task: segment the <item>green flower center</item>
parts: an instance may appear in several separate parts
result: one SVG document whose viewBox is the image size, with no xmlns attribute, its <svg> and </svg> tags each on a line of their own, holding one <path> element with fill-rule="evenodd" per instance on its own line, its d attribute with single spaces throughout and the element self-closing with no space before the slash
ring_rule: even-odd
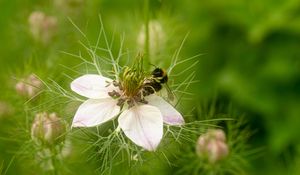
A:
<svg viewBox="0 0 300 175">
<path fill-rule="evenodd" d="M 124 95 L 129 98 L 133 98 L 140 94 L 140 92 L 143 86 L 145 79 L 145 75 L 143 71 L 135 68 L 136 67 L 130 68 L 127 67 L 124 72 L 122 76 L 122 78 L 120 84 L 122 88 Z"/>
</svg>

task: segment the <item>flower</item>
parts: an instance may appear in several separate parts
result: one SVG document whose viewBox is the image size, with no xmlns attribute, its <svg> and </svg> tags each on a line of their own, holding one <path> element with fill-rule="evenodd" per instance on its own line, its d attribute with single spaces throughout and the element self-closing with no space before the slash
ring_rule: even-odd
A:
<svg viewBox="0 0 300 175">
<path fill-rule="evenodd" d="M 100 75 L 92 74 L 86 74 L 74 80 L 71 84 L 71 89 L 80 95 L 88 98 L 90 98 L 80 105 L 75 115 L 72 123 L 72 127 L 90 127 L 99 125 L 118 116 L 118 122 L 119 126 L 125 134 L 131 141 L 149 151 L 154 151 L 157 147 L 163 135 L 163 122 L 169 125 L 182 125 L 184 122 L 182 115 L 172 106 L 161 97 L 153 94 L 143 96 L 145 78 L 136 72 L 129 69 L 130 70 L 125 71 L 121 80 L 117 81 Z"/>
<path fill-rule="evenodd" d="M 207 158 L 210 163 L 214 163 L 224 158 L 228 155 L 229 152 L 228 147 L 226 143 L 226 137 L 224 131 L 220 129 L 216 129 L 214 130 L 210 130 L 206 133 L 200 136 L 198 139 L 196 147 L 196 151 L 199 157 L 206 158 Z"/>
</svg>

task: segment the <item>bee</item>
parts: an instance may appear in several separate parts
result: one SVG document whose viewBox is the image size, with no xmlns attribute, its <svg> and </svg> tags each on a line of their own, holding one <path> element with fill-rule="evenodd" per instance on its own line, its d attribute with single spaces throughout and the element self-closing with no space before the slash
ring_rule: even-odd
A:
<svg viewBox="0 0 300 175">
<path fill-rule="evenodd" d="M 168 76 L 166 71 L 163 69 L 159 68 L 155 68 L 152 72 L 150 77 L 145 79 L 143 86 L 143 95 L 146 96 L 153 94 L 156 92 L 160 91 L 163 87 L 164 84 L 168 92 L 168 98 L 172 100 L 173 98 L 174 100 L 174 96 L 169 87 L 167 84 L 168 80 Z"/>
</svg>

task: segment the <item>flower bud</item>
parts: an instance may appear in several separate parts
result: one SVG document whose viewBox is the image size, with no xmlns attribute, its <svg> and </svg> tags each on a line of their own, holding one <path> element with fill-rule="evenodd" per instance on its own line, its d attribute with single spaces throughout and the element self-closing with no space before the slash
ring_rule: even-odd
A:
<svg viewBox="0 0 300 175">
<path fill-rule="evenodd" d="M 161 23 L 155 20 L 153 20 L 149 22 L 149 45 L 150 53 L 145 53 L 148 54 L 149 54 L 151 58 L 156 58 L 154 57 L 162 51 L 160 50 L 163 50 L 165 43 L 165 34 L 162 27 Z M 137 42 L 140 49 L 144 49 L 145 45 L 146 36 L 145 33 L 145 26 L 142 26 L 142 27 L 138 35 Z"/>
<path fill-rule="evenodd" d="M 13 113 L 13 110 L 11 106 L 5 102 L 4 101 L 0 101 L 0 119 L 4 116 L 9 115 Z"/>
<path fill-rule="evenodd" d="M 27 92 L 25 83 L 21 82 L 18 82 L 15 87 L 16 90 L 18 94 L 23 95 L 23 96 L 27 95 Z"/>
<path fill-rule="evenodd" d="M 213 163 L 217 162 L 217 161 L 222 159 L 228 155 L 228 147 L 226 143 L 221 141 L 213 140 L 214 141 L 210 141 L 207 146 L 207 149 L 209 157 L 208 158 L 211 163 Z"/>
<path fill-rule="evenodd" d="M 46 16 L 43 12 L 37 11 L 33 12 L 32 12 L 28 19 L 30 27 L 30 30 L 32 35 L 35 40 L 40 41 L 45 44 L 49 43 L 53 38 L 55 35 L 57 28 L 57 20 L 55 17 L 51 16 Z"/>
<path fill-rule="evenodd" d="M 57 8 L 63 12 L 67 14 L 80 14 L 81 8 L 84 5 L 85 1 L 86 0 L 54 0 L 54 4 L 56 8 Z"/>
<path fill-rule="evenodd" d="M 66 140 L 63 147 L 61 151 L 61 154 L 62 158 L 65 158 L 70 156 L 72 152 L 72 143 L 70 139 L 66 139 Z"/>
<path fill-rule="evenodd" d="M 26 79 L 23 79 L 16 84 L 15 88 L 18 94 L 25 96 L 30 98 L 34 96 L 39 92 L 40 92 L 42 85 L 43 85 L 41 81 L 33 74 L 29 75 Z"/>
<path fill-rule="evenodd" d="M 53 154 L 49 148 L 44 148 L 46 149 L 42 149 L 36 152 L 35 160 L 44 171 L 53 171 L 55 168 L 52 161 Z"/>
<path fill-rule="evenodd" d="M 40 113 L 36 114 L 31 130 L 31 136 L 34 141 L 38 144 L 42 144 L 48 146 L 49 146 L 63 142 L 65 139 L 63 135 L 65 133 L 66 129 L 64 122 L 58 117 L 56 113 L 52 113 L 48 115 L 46 112 L 42 112 L 44 113 Z"/>
<path fill-rule="evenodd" d="M 215 130 L 210 130 L 208 134 L 209 134 L 209 137 L 212 137 L 216 140 L 224 142 L 226 141 L 226 137 L 224 131 L 220 129 L 213 129 Z"/>
<path fill-rule="evenodd" d="M 229 151 L 228 147 L 226 143 L 226 139 L 225 134 L 223 131 L 223 130 L 218 129 L 216 130 L 211 130 L 204 134 L 199 137 L 197 142 L 196 149 L 196 153 L 197 153 L 199 157 L 206 159 L 211 163 L 214 163 L 224 158 L 228 155 Z"/>
</svg>

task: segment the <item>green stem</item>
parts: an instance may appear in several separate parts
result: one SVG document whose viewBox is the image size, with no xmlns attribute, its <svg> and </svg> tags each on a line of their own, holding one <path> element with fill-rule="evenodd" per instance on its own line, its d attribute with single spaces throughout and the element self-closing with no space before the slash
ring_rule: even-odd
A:
<svg viewBox="0 0 300 175">
<path fill-rule="evenodd" d="M 145 0 L 144 3 L 144 18 L 145 22 L 144 20 L 145 28 L 145 39 L 144 48 L 145 46 L 144 50 L 145 56 L 148 60 L 150 58 L 150 54 L 148 53 L 150 53 L 149 42 L 149 0 Z"/>
<path fill-rule="evenodd" d="M 54 168 L 53 171 L 53 175 L 58 175 L 59 174 L 57 170 L 57 159 L 56 161 L 57 157 L 57 152 L 55 147 L 51 149 L 51 155 L 52 153 L 51 158 L 52 164 Z"/>
</svg>

